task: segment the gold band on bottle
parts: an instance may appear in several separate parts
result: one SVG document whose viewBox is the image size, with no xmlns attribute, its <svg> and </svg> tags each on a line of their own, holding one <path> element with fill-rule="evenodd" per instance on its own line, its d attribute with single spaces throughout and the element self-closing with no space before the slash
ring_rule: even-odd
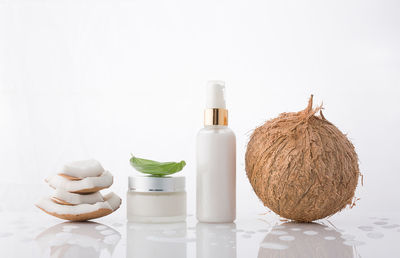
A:
<svg viewBox="0 0 400 258">
<path fill-rule="evenodd" d="M 217 108 L 210 108 L 204 110 L 204 125 L 208 126 L 209 125 L 222 125 L 227 126 L 228 124 L 228 111 L 227 109 Z"/>
</svg>

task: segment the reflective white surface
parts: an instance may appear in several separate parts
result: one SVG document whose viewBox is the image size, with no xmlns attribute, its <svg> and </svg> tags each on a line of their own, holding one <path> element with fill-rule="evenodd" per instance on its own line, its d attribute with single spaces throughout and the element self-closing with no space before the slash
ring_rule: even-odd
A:
<svg viewBox="0 0 400 258">
<path fill-rule="evenodd" d="M 128 223 L 122 216 L 114 215 L 92 222 L 75 223 L 63 222 L 59 220 L 38 212 L 22 213 L 0 212 L 1 217 L 0 228 L 0 243 L 1 257 L 83 257 L 87 258 L 98 257 L 136 257 L 147 258 L 172 257 L 176 258 L 187 257 L 209 258 L 238 257 L 309 257 L 400 257 L 400 247 L 397 242 L 400 238 L 400 214 L 372 215 L 356 216 L 350 212 L 313 223 L 305 224 L 281 221 L 277 216 L 270 213 L 249 218 L 241 218 L 237 222 L 229 224 L 214 224 L 198 223 L 193 216 L 188 216 L 187 222 L 167 224 L 156 224 Z"/>
<path fill-rule="evenodd" d="M 63 0 L 0 0 L 0 228 L 0 257 L 92 257 L 125 257 L 129 255 L 163 253 L 162 257 L 175 256 L 196 257 L 213 253 L 241 257 L 289 256 L 324 257 L 400 257 L 400 220 L 399 183 L 400 73 L 400 1 L 361 0 L 315 1 L 247 1 L 159 1 L 158 8 L 154 8 L 154 1 L 138 0 L 67 1 Z M 123 198 L 127 190 L 127 178 L 135 173 L 128 161 L 131 153 L 158 160 L 185 160 L 187 165 L 181 175 L 187 179 L 188 214 L 195 212 L 195 134 L 202 126 L 204 102 L 204 84 L 206 80 L 219 78 L 227 82 L 230 126 L 237 136 L 237 219 L 232 229 L 198 225 L 193 216 L 189 217 L 184 230 L 156 228 L 146 225 L 140 229 L 126 224 L 126 199 L 116 213 L 96 221 L 118 233 L 112 239 L 121 238 L 110 245 L 92 224 L 80 224 L 72 228 L 36 209 L 32 203 L 54 192 L 42 181 L 67 161 L 94 158 L 115 176 L 111 190 Z M 357 190 L 356 196 L 362 198 L 353 210 L 319 222 L 321 226 L 309 224 L 296 226 L 285 224 L 272 214 L 257 215 L 265 210 L 249 184 L 244 168 L 244 156 L 250 131 L 258 125 L 282 112 L 298 111 L 304 108 L 311 93 L 315 94 L 315 104 L 324 103 L 326 118 L 347 134 L 356 147 L 365 184 Z"/>
</svg>

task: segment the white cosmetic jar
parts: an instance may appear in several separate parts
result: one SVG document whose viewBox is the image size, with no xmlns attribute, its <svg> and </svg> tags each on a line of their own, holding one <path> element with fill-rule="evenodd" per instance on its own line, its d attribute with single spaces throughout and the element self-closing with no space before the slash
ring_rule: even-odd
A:
<svg viewBox="0 0 400 258">
<path fill-rule="evenodd" d="M 185 177 L 165 177 L 143 176 L 133 176 L 128 179 L 127 206 L 127 218 L 129 222 L 152 223 L 162 223 L 181 222 L 186 220 L 186 202 Z"/>
</svg>

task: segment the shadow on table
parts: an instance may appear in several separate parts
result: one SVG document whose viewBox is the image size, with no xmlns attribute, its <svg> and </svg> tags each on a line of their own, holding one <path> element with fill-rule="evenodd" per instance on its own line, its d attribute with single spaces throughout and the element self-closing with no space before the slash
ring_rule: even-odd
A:
<svg viewBox="0 0 400 258">
<path fill-rule="evenodd" d="M 112 256 L 112 254 L 116 245 L 119 241 L 121 237 L 119 232 L 103 224 L 92 222 L 65 222 L 56 225 L 45 230 L 37 236 L 35 240 L 41 249 L 43 255 L 49 253 L 49 257 L 83 257 L 88 258 L 103 257 L 102 255 L 103 251 L 108 252 L 108 256 Z"/>
<path fill-rule="evenodd" d="M 298 258 L 303 257 L 312 258 L 327 257 L 338 258 L 336 257 L 346 258 L 355 257 L 354 252 L 354 247 L 350 245 L 344 244 L 345 240 L 340 232 L 336 231 L 334 228 L 315 223 L 299 223 L 289 222 L 274 227 L 265 237 L 261 243 L 259 249 L 258 258 L 271 257 L 285 257 L 289 258 L 294 257 Z"/>
</svg>

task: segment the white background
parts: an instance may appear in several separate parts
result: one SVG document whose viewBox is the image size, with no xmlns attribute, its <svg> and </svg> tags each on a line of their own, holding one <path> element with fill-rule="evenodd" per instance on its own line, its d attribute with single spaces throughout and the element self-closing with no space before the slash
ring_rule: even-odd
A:
<svg viewBox="0 0 400 258">
<path fill-rule="evenodd" d="M 400 1 L 189 1 L 185 0 L 153 1 L 138 0 L 126 1 L 0 1 L 0 193 L 2 197 L 0 209 L 13 211 L 34 210 L 33 202 L 52 191 L 43 181 L 66 161 L 94 157 L 115 175 L 112 190 L 125 198 L 128 176 L 136 173 L 129 163 L 130 153 L 142 157 L 165 161 L 185 159 L 188 163 L 183 173 L 187 178 L 189 213 L 193 214 L 195 209 L 195 135 L 202 126 L 205 82 L 211 79 L 225 80 L 227 84 L 227 101 L 230 114 L 230 126 L 237 135 L 237 191 L 238 217 L 266 211 L 253 192 L 244 171 L 244 154 L 250 133 L 255 127 L 283 112 L 302 110 L 311 94 L 315 95 L 315 104 L 325 103 L 325 117 L 339 127 L 353 142 L 359 155 L 361 171 L 364 175 L 364 185 L 356 195 L 362 198 L 350 213 L 373 211 L 395 212 L 400 210 L 399 193 L 400 167 L 399 163 L 400 127 Z M 124 213 L 124 204 L 118 213 Z"/>
</svg>

